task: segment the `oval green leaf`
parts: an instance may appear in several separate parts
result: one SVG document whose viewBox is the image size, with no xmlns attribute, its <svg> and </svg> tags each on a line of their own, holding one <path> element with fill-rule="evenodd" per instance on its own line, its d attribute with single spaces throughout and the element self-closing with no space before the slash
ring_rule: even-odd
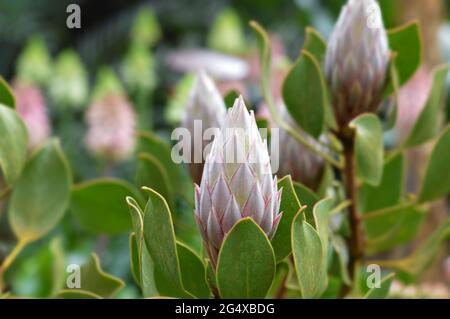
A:
<svg viewBox="0 0 450 319">
<path fill-rule="evenodd" d="M 357 176 L 364 182 L 370 185 L 375 186 L 379 185 L 381 181 L 383 170 L 383 155 L 384 151 L 382 126 L 377 116 L 373 114 L 366 113 L 359 116 L 350 123 L 350 127 L 355 129 L 356 133 L 355 142 L 355 155 L 357 171 Z"/>
<path fill-rule="evenodd" d="M 6 182 L 9 186 L 16 181 L 20 175 L 26 161 L 27 150 L 28 146 L 28 137 L 27 130 L 23 122 L 15 111 L 10 108 L 0 104 L 0 167 Z"/>
<path fill-rule="evenodd" d="M 125 181 L 116 179 L 97 179 L 73 186 L 70 209 L 81 225 L 87 230 L 96 234 L 108 234 L 112 235 L 126 232 L 130 230 L 132 225 L 126 200 L 129 195 L 137 198 L 141 197 L 137 189 L 132 185 Z"/>
<path fill-rule="evenodd" d="M 419 202 L 421 203 L 434 200 L 444 196 L 450 192 L 450 125 L 447 127 L 439 138 L 431 154 L 419 198 Z"/>
<path fill-rule="evenodd" d="M 446 79 L 450 66 L 448 65 L 444 65 L 436 68 L 433 73 L 433 82 L 428 99 L 415 124 L 408 138 L 405 143 L 405 146 L 410 147 L 416 146 L 421 144 L 436 136 L 439 129 L 439 115 L 443 100 L 444 94 L 444 90 Z"/>
<path fill-rule="evenodd" d="M 196 297 L 206 299 L 210 297 L 210 293 L 206 279 L 206 273 L 205 266 L 201 260 L 193 250 L 183 243 L 177 242 L 177 250 L 179 258 L 180 263 L 181 273 L 183 284 L 186 290 Z"/>
<path fill-rule="evenodd" d="M 218 257 L 217 276 L 218 289 L 222 298 L 248 298 L 252 299 L 265 297 L 272 283 L 275 273 L 275 258 L 273 250 L 267 237 L 259 226 L 251 218 L 245 218 L 234 225 L 224 240 Z"/>
<path fill-rule="evenodd" d="M 3 77 L 0 76 L 0 104 L 2 104 L 14 109 L 15 107 L 15 99 L 12 90 L 8 84 Z"/>
<path fill-rule="evenodd" d="M 58 141 L 56 140 L 51 140 L 37 151 L 31 158 L 27 164 L 21 176 L 15 185 L 11 196 L 11 200 L 9 210 L 9 220 L 12 228 L 17 237 L 25 242 L 35 240 L 41 237 L 53 229 L 63 216 L 68 206 L 70 197 L 71 173 L 67 161 Z"/>
<path fill-rule="evenodd" d="M 301 205 L 295 192 L 291 176 L 286 176 L 278 181 L 278 189 L 282 189 L 280 210 L 283 214 L 281 218 L 276 232 L 271 242 L 274 250 L 277 262 L 279 262 L 288 256 L 292 252 L 290 240 L 291 236 L 291 228 L 292 222 L 297 213 L 301 210 Z"/>
<path fill-rule="evenodd" d="M 325 113 L 324 110 L 326 99 L 326 94 L 325 83 L 319 63 L 313 55 L 307 51 L 303 50 L 300 55 L 299 59 L 295 63 L 291 69 L 283 84 L 283 96 L 285 104 L 289 112 L 298 125 L 313 137 L 318 138 L 323 130 Z"/>
<path fill-rule="evenodd" d="M 163 296 L 181 298 L 190 298 L 191 296 L 185 291 L 183 286 L 179 261 L 177 252 L 175 235 L 170 210 L 164 198 L 154 190 L 148 189 L 149 199 L 144 214 L 144 235 L 145 247 L 148 254 L 147 258 L 142 257 L 142 269 L 146 268 L 152 272 L 141 275 L 143 280 L 148 281 L 148 285 L 153 285 L 153 291 L 160 293 L 154 296 Z"/>
<path fill-rule="evenodd" d="M 321 240 L 316 230 L 304 220 L 300 213 L 296 216 L 292 225 L 292 247 L 295 270 L 299 284 L 302 297 L 307 299 L 319 297 L 326 287 L 324 280 L 326 279 L 326 269 L 322 266 L 324 265 Z"/>
</svg>

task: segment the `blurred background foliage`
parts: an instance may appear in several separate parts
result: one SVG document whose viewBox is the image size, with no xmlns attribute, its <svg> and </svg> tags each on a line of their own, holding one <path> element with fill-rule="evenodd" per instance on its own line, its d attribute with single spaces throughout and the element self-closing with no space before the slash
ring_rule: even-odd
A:
<svg viewBox="0 0 450 319">
<path fill-rule="evenodd" d="M 82 0 L 0 0 L 0 72 L 11 84 L 15 81 L 30 81 L 42 88 L 48 107 L 53 136 L 59 136 L 74 172 L 75 184 L 100 176 L 113 176 L 132 181 L 136 163 L 132 159 L 115 164 L 89 154 L 83 142 L 86 129 L 83 111 L 101 92 L 111 88 L 124 93 L 139 113 L 139 128 L 156 132 L 167 139 L 171 126 L 179 121 L 192 79 L 175 68 L 167 57 L 179 50 L 205 48 L 228 54 L 250 65 L 249 77 L 254 83 L 247 88 L 246 97 L 256 106 L 262 99 L 258 90 L 257 75 L 252 77 L 252 62 L 255 58 L 255 38 L 248 25 L 248 20 L 256 20 L 277 37 L 288 60 L 296 57 L 303 43 L 304 29 L 310 24 L 328 38 L 344 0 L 218 0 L 214 1 L 194 0 L 173 0 L 161 1 L 125 0 L 94 1 Z M 139 293 L 129 270 L 129 249 L 128 234 L 113 236 L 95 236 L 79 225 L 71 214 L 66 214 L 62 223 L 51 235 L 28 247 L 8 275 L 15 284 L 13 294 L 28 296 L 51 296 L 51 281 L 42 280 L 50 276 L 49 252 L 63 246 L 65 264 L 81 263 L 89 258 L 91 251 L 97 251 L 106 271 L 126 280 L 127 285 L 119 297 L 138 297 Z M 386 26 L 390 28 L 400 25 L 412 16 L 426 21 L 423 27 L 427 51 L 435 50 L 428 44 L 436 42 L 439 53 L 438 61 L 433 61 L 432 54 L 424 53 L 431 67 L 441 61 L 450 61 L 450 21 L 447 16 L 450 0 L 413 1 L 407 0 L 380 0 Z M 81 6 L 81 29 L 67 29 L 66 24 L 66 6 L 75 2 Z M 0 258 L 8 250 L 14 237 L 8 229 L 5 214 L 0 214 Z M 429 4 L 438 14 L 429 19 L 423 16 L 420 2 Z M 240 83 L 223 81 L 223 95 L 231 88 L 240 90 Z M 437 209 L 448 215 L 448 205 L 444 203 Z M 63 240 L 56 244 L 48 239 L 57 235 Z M 447 102 L 446 121 L 450 121 L 450 102 Z M 410 169 L 420 172 L 422 166 L 418 163 Z M 410 184 L 414 187 L 414 180 L 408 180 Z"/>
</svg>

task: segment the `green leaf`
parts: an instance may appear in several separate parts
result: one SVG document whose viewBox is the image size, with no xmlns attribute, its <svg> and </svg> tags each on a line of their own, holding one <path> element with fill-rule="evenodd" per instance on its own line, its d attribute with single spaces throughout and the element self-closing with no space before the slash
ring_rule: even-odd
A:
<svg viewBox="0 0 450 319">
<path fill-rule="evenodd" d="M 217 268 L 217 278 L 218 288 L 221 296 L 226 299 L 237 298 L 255 299 L 265 297 L 272 283 L 275 273 L 275 258 L 273 250 L 267 237 L 260 227 L 250 218 L 244 218 L 234 225 L 225 238 L 219 253 Z"/>
<path fill-rule="evenodd" d="M 28 133 L 25 125 L 17 113 L 10 108 L 0 104 L 0 167 L 6 182 L 6 183 L 10 185 L 16 181 L 20 175 L 26 161 L 27 150 L 28 146 Z"/>
<path fill-rule="evenodd" d="M 395 68 L 397 69 L 400 86 L 406 83 L 415 73 L 421 63 L 422 57 L 422 43 L 419 25 L 416 21 L 388 31 L 388 37 L 390 49 L 396 53 Z"/>
<path fill-rule="evenodd" d="M 136 175 L 136 182 L 139 187 L 145 186 L 153 189 L 163 196 L 166 200 L 171 208 L 173 208 L 173 191 L 171 188 L 169 179 L 168 174 L 165 169 L 161 163 L 157 158 L 150 154 L 143 153 L 139 155 L 139 160 Z"/>
<path fill-rule="evenodd" d="M 324 121 L 324 109 L 326 102 L 326 87 L 319 63 L 312 54 L 302 49 L 300 56 L 292 67 L 283 84 L 283 95 L 284 101 L 289 112 L 298 125 L 313 137 L 318 138 L 323 131 Z"/>
<path fill-rule="evenodd" d="M 352 281 L 349 274 L 348 270 L 349 254 L 347 245 L 345 241 L 341 236 L 332 234 L 331 239 L 331 243 L 338 259 L 339 265 L 339 269 L 341 277 L 341 280 L 346 284 L 350 286 Z"/>
<path fill-rule="evenodd" d="M 404 157 L 402 153 L 395 154 L 395 156 L 385 159 L 381 182 L 378 186 L 372 186 L 364 183 L 358 190 L 358 208 L 361 213 L 363 213 L 374 211 L 399 204 L 403 194 L 404 174 Z"/>
<path fill-rule="evenodd" d="M 359 116 L 350 123 L 350 127 L 356 129 L 355 148 L 355 153 L 357 172 L 358 177 L 364 182 L 375 187 L 380 184 L 383 172 L 383 135 L 382 126 L 377 116 L 373 114 L 366 113 Z"/>
<path fill-rule="evenodd" d="M 397 275 L 399 279 L 407 283 L 411 283 L 413 281 L 419 276 L 424 273 L 434 260 L 439 250 L 440 244 L 450 236 L 450 218 L 445 220 L 437 230 L 423 243 L 417 248 L 416 248 L 412 254 L 405 258 L 397 260 L 390 260 L 376 261 L 376 263 L 383 267 L 394 269 L 397 271 Z"/>
<path fill-rule="evenodd" d="M 323 268 L 324 262 L 323 250 L 321 240 L 317 231 L 303 219 L 300 212 L 295 218 L 292 227 L 292 245 L 295 270 L 298 279 L 302 297 L 307 299 L 312 298 L 319 297 L 326 287 L 326 283 L 324 281 L 326 278 L 326 269 Z"/>
<path fill-rule="evenodd" d="M 426 210 L 413 204 L 403 204 L 398 206 L 390 207 L 377 211 L 365 214 L 364 216 L 363 223 L 367 236 L 367 254 L 373 254 L 385 251 L 413 240 L 420 228 L 425 217 Z"/>
<path fill-rule="evenodd" d="M 215 272 L 211 263 L 209 259 L 206 259 L 206 271 L 205 278 L 209 288 L 215 295 L 218 295 L 217 281 Z"/>
<path fill-rule="evenodd" d="M 291 176 L 286 176 L 278 181 L 278 189 L 282 189 L 281 201 L 280 206 L 280 210 L 283 214 L 281 218 L 276 232 L 271 242 L 274 250 L 277 262 L 279 262 L 288 256 L 291 252 L 290 237 L 291 239 L 291 228 L 292 222 L 295 216 L 301 209 L 301 205 L 295 192 Z"/>
<path fill-rule="evenodd" d="M 370 289 L 365 296 L 364 299 L 383 299 L 387 298 L 389 293 L 392 282 L 394 277 L 395 277 L 395 273 L 391 273 L 383 278 L 380 283 L 380 287 L 379 288 L 375 287 Z"/>
<path fill-rule="evenodd" d="M 80 289 L 64 289 L 59 292 L 57 298 L 62 299 L 102 299 L 102 297 L 94 293 Z"/>
<path fill-rule="evenodd" d="M 176 194 L 182 196 L 192 205 L 194 201 L 194 193 L 193 184 L 191 180 L 188 176 L 183 174 L 182 165 L 176 164 L 172 159 L 170 146 L 154 134 L 147 132 L 140 132 L 139 134 L 138 153 L 146 153 L 154 156 L 164 168 L 169 180 L 170 189 Z"/>
<path fill-rule="evenodd" d="M 12 293 L 21 297 L 44 298 L 51 298 L 56 296 L 65 283 L 65 273 L 64 254 L 60 237 L 55 237 L 33 252 L 33 256 L 29 258 L 19 259 L 14 265 L 14 271 L 7 272 L 12 276 L 7 278 L 7 282 L 13 282 Z"/>
<path fill-rule="evenodd" d="M 193 250 L 183 243 L 177 242 L 177 250 L 179 258 L 180 263 L 181 273 L 183 284 L 186 290 L 196 297 L 206 299 L 210 297 L 210 292 L 206 281 L 206 277 L 205 266 L 201 260 Z"/>
<path fill-rule="evenodd" d="M 163 296 L 185 298 L 191 297 L 183 288 L 180 266 L 176 247 L 176 243 L 174 230 L 170 211 L 166 201 L 162 196 L 153 190 L 147 188 L 149 195 L 148 202 L 144 214 L 144 235 L 145 247 L 148 254 L 147 258 L 142 257 L 142 269 L 148 271 L 147 275 L 142 274 L 142 279 L 150 285 L 154 285 L 154 291 L 159 293 L 153 296 Z"/>
<path fill-rule="evenodd" d="M 304 210 L 305 218 L 306 216 L 306 221 L 310 224 L 314 226 L 315 224 L 313 213 L 313 208 L 316 203 L 320 200 L 318 195 L 312 191 L 312 190 L 300 183 L 296 182 L 293 183 L 297 198 L 301 198 L 302 205 L 307 206 Z"/>
<path fill-rule="evenodd" d="M 89 231 L 96 234 L 108 234 L 112 235 L 126 232 L 130 230 L 132 225 L 129 216 L 127 204 L 125 199 L 129 196 L 133 196 L 143 202 L 142 198 L 137 190 L 134 186 L 123 180 L 106 178 L 89 181 L 74 186 L 72 192 L 70 209 L 82 226 Z"/>
<path fill-rule="evenodd" d="M 141 251 L 140 248 L 140 243 L 138 243 L 138 240 L 135 233 L 131 233 L 129 237 L 130 259 L 130 266 L 132 275 L 135 281 L 139 286 L 141 282 L 141 274 L 140 255 Z"/>
<path fill-rule="evenodd" d="M 434 200 L 444 196 L 450 192 L 450 124 L 441 135 L 435 145 L 428 163 L 424 180 L 419 197 L 419 202 L 421 203 Z"/>
<path fill-rule="evenodd" d="M 92 296 L 99 296 L 103 298 L 109 298 L 113 297 L 116 293 L 122 289 L 125 285 L 123 281 L 109 274 L 104 272 L 101 268 L 99 259 L 97 255 L 93 253 L 90 258 L 88 262 L 81 266 L 80 271 L 80 288 L 82 295 L 84 290 L 85 291 L 91 294 L 95 294 Z M 79 290 L 75 288 L 71 290 Z"/>
<path fill-rule="evenodd" d="M 240 96 L 240 93 L 236 90 L 232 89 L 234 90 L 231 90 L 225 95 L 224 100 L 225 105 L 227 108 L 231 108 L 234 104 L 235 100 Z M 247 102 L 246 105 L 248 105 Z"/>
<path fill-rule="evenodd" d="M 55 227 L 57 223 L 61 220 L 68 206 L 70 198 L 71 174 L 67 161 L 58 141 L 56 140 L 51 140 L 37 151 L 30 159 L 15 186 L 12 193 L 9 210 L 9 219 L 11 226 L 19 240 L 27 242 L 35 240 L 43 236 Z"/>
<path fill-rule="evenodd" d="M 419 145 L 427 141 L 435 136 L 439 129 L 439 112 L 443 101 L 445 82 L 450 66 L 447 65 L 436 67 L 433 73 L 433 83 L 428 99 L 415 124 L 408 138 L 405 143 L 405 147 L 411 147 Z"/>
<path fill-rule="evenodd" d="M 332 211 L 334 200 L 331 198 L 326 198 L 321 200 L 315 204 L 313 209 L 313 213 L 316 229 L 321 241 L 322 249 L 322 256 L 328 256 L 328 246 L 329 238 L 328 234 L 329 230 L 328 229 L 330 214 Z M 326 268 L 326 258 L 324 258 L 324 268 Z"/>
<path fill-rule="evenodd" d="M 326 52 L 327 46 L 326 42 L 322 36 L 318 31 L 311 27 L 307 27 L 305 34 L 305 40 L 303 48 L 307 51 L 311 53 L 320 64 L 324 63 L 324 59 Z"/>
<path fill-rule="evenodd" d="M 3 77 L 0 76 L 0 104 L 2 104 L 11 108 L 15 109 L 16 105 L 14 96 L 12 90 L 8 84 Z"/>
</svg>

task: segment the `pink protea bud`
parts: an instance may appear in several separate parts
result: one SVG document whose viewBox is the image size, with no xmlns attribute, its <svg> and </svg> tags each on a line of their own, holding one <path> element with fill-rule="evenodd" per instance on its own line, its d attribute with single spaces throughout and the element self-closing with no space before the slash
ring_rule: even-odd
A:
<svg viewBox="0 0 450 319">
<path fill-rule="evenodd" d="M 44 98 L 39 88 L 33 85 L 20 82 L 14 84 L 14 92 L 16 99 L 16 109 L 23 120 L 27 128 L 29 137 L 29 148 L 30 150 L 34 149 L 47 139 L 50 134 L 50 126 L 47 111 L 47 106 Z"/>
<path fill-rule="evenodd" d="M 87 111 L 86 115 L 86 119 L 88 130 L 86 137 L 86 145 L 89 151 L 94 155 L 108 162 L 116 162 L 124 160 L 130 157 L 133 153 L 135 146 L 135 135 L 136 117 L 132 106 L 124 95 L 109 93 L 94 100 Z"/>
<path fill-rule="evenodd" d="M 322 158 L 314 154 L 296 140 L 284 130 L 281 129 L 279 133 L 279 169 L 277 174 L 280 176 L 291 175 L 292 179 L 301 183 L 313 189 L 317 187 L 320 181 L 324 167 L 324 162 Z M 280 111 L 281 115 L 285 122 L 289 124 L 293 128 L 300 134 L 304 135 L 309 142 L 319 147 L 318 143 L 312 138 L 305 134 L 302 130 L 294 121 L 287 111 L 286 107 L 283 105 Z"/>
<path fill-rule="evenodd" d="M 352 119 L 364 112 L 376 112 L 382 98 L 382 92 L 386 82 L 386 78 L 390 55 L 387 34 L 382 21 L 380 8 L 376 0 L 349 0 L 346 6 L 342 9 L 339 19 L 331 36 L 326 54 L 325 65 L 325 76 L 330 86 L 334 111 L 339 125 L 342 130 Z"/>
<path fill-rule="evenodd" d="M 241 96 L 226 115 L 225 121 L 219 133 L 215 138 L 206 162 L 200 187 L 196 185 L 195 216 L 205 242 L 212 264 L 216 265 L 218 254 L 225 236 L 237 221 L 245 217 L 250 217 L 259 225 L 269 238 L 273 236 L 281 216 L 279 212 L 281 192 L 277 188 L 276 176 L 273 180 L 267 145 L 262 139 L 259 133 L 253 112 L 249 114 Z"/>
<path fill-rule="evenodd" d="M 211 142 L 203 139 L 203 135 L 206 130 L 212 128 L 220 128 L 226 113 L 226 108 L 224 102 L 213 81 L 204 71 L 197 73 L 192 89 L 187 107 L 183 117 L 181 125 L 189 131 L 191 135 L 192 149 L 193 147 L 192 157 L 189 164 L 190 173 L 195 183 L 200 183 L 203 169 L 203 158 L 200 159 L 201 162 L 195 160 L 194 154 L 203 154 L 205 147 Z M 201 130 L 196 130 L 195 126 L 201 124 Z M 200 134 L 202 136 L 196 136 Z M 203 141 L 200 143 L 197 141 Z"/>
</svg>

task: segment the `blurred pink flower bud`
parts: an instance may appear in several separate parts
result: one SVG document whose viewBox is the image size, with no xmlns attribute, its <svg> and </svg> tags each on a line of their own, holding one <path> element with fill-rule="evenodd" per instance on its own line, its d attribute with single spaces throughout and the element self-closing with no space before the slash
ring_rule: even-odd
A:
<svg viewBox="0 0 450 319">
<path fill-rule="evenodd" d="M 47 111 L 47 106 L 43 96 L 39 88 L 33 85 L 20 82 L 14 83 L 14 92 L 16 100 L 16 109 L 23 120 L 27 128 L 29 137 L 29 148 L 34 149 L 47 139 L 50 134 L 50 126 Z"/>
<path fill-rule="evenodd" d="M 226 108 L 224 102 L 213 81 L 205 72 L 199 72 L 196 77 L 191 92 L 188 104 L 183 117 L 181 125 L 185 128 L 188 129 L 191 135 L 191 147 L 201 147 L 201 149 L 194 149 L 192 153 L 201 152 L 202 154 L 206 146 L 211 141 L 203 141 L 203 135 L 206 130 L 212 128 L 219 129 L 221 126 L 226 113 Z M 203 169 L 203 159 L 201 163 L 195 163 L 192 157 L 189 165 L 190 173 L 195 183 L 200 183 Z M 201 136 L 196 136 L 195 124 L 197 121 L 201 121 L 201 128 L 202 126 Z M 202 143 L 196 143 L 195 139 L 201 139 Z"/>
<path fill-rule="evenodd" d="M 89 107 L 85 116 L 88 128 L 85 142 L 88 149 L 92 154 L 104 160 L 112 162 L 118 162 L 129 158 L 133 153 L 135 146 L 135 135 L 136 117 L 132 106 L 124 95 L 112 93 L 107 93 L 93 101 Z"/>
</svg>

